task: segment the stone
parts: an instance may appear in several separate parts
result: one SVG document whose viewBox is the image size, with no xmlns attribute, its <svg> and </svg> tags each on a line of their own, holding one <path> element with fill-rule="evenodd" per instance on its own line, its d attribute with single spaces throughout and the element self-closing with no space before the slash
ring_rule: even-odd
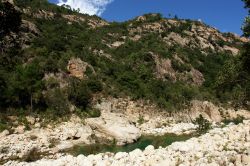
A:
<svg viewBox="0 0 250 166">
<path fill-rule="evenodd" d="M 153 151 L 155 149 L 153 145 L 150 145 L 146 147 L 145 150 L 148 151 Z"/>
<path fill-rule="evenodd" d="M 130 159 L 134 160 L 135 159 L 139 157 L 143 154 L 141 150 L 140 149 L 136 149 L 130 152 L 129 153 Z"/>
<path fill-rule="evenodd" d="M 56 146 L 59 151 L 61 151 L 72 148 L 74 145 L 70 142 L 69 142 L 63 141 L 65 142 L 62 142 L 58 145 Z"/>
<path fill-rule="evenodd" d="M 184 46 L 188 44 L 189 43 L 189 39 L 188 38 L 184 38 L 180 35 L 176 33 L 172 32 L 163 40 L 165 40 L 169 41 L 170 40 L 171 41 L 172 40 L 178 44 L 182 46 Z"/>
<path fill-rule="evenodd" d="M 223 49 L 226 51 L 229 51 L 235 56 L 239 54 L 240 50 L 234 47 L 232 47 L 226 45 L 222 47 L 224 48 Z"/>
<path fill-rule="evenodd" d="M 219 107 L 215 106 L 213 103 L 206 101 L 202 102 L 204 101 L 193 100 L 191 103 L 191 107 L 190 110 L 191 110 L 189 114 L 190 114 L 190 118 L 194 120 L 195 119 L 201 115 L 205 118 L 210 121 L 219 122 L 223 121 L 222 120 L 221 113 L 220 115 Z"/>
<path fill-rule="evenodd" d="M 26 119 L 29 124 L 34 125 L 36 121 L 36 119 L 34 117 L 30 116 L 26 116 Z"/>
<path fill-rule="evenodd" d="M 69 72 L 71 77 L 72 76 L 80 79 L 84 79 L 85 75 L 85 71 L 87 70 L 87 67 L 90 67 L 91 70 L 94 71 L 92 66 L 91 66 L 87 63 L 83 61 L 79 58 L 72 58 L 68 63 L 67 69 Z"/>
<path fill-rule="evenodd" d="M 15 133 L 22 134 L 25 132 L 25 126 L 19 125 L 21 126 L 19 126 L 15 129 Z"/>
<path fill-rule="evenodd" d="M 77 160 L 80 161 L 82 161 L 87 157 L 81 154 L 77 156 Z"/>
<path fill-rule="evenodd" d="M 40 118 L 36 118 L 36 122 L 40 122 Z"/>
<path fill-rule="evenodd" d="M 146 156 L 150 155 L 154 153 L 154 146 L 150 145 L 146 147 L 144 151 L 144 153 Z"/>
<path fill-rule="evenodd" d="M 105 135 L 107 137 L 116 139 L 117 145 L 123 145 L 128 143 L 132 143 L 138 139 L 141 135 L 140 130 L 132 124 L 130 122 L 126 117 L 120 115 L 120 114 L 109 112 L 107 112 L 103 111 L 101 117 L 95 118 L 86 119 L 86 123 L 96 132 L 102 133 L 100 135 L 101 136 Z M 99 135 L 95 135 L 98 136 L 100 136 Z"/>
<path fill-rule="evenodd" d="M 161 56 L 157 55 L 156 55 L 152 53 L 151 53 L 152 56 L 156 65 L 156 77 L 162 79 L 163 79 L 167 76 L 166 75 L 174 82 L 175 82 L 177 78 L 176 77 L 176 73 L 172 66 L 172 63 L 170 59 L 165 59 L 159 57 Z"/>
<path fill-rule="evenodd" d="M 170 159 L 165 159 L 165 160 L 158 162 L 157 162 L 152 165 L 160 166 L 164 166 L 162 165 L 169 166 L 175 166 L 176 165 L 175 162 Z"/>
<path fill-rule="evenodd" d="M 5 130 L 0 133 L 0 138 L 3 137 L 5 137 L 11 133 L 7 130 Z"/>
<path fill-rule="evenodd" d="M 248 166 L 250 163 L 250 155 L 242 155 L 242 164 Z"/>
<path fill-rule="evenodd" d="M 125 43 L 126 42 L 119 41 L 117 41 L 111 44 L 113 45 L 110 46 L 117 48 L 115 47 L 119 47 Z"/>
<path fill-rule="evenodd" d="M 127 155 L 128 157 L 128 153 L 124 152 L 117 152 L 119 153 L 115 154 L 114 159 L 119 160 L 122 158 L 126 157 Z"/>
<path fill-rule="evenodd" d="M 35 128 L 41 128 L 41 124 L 39 123 L 35 123 Z"/>
</svg>

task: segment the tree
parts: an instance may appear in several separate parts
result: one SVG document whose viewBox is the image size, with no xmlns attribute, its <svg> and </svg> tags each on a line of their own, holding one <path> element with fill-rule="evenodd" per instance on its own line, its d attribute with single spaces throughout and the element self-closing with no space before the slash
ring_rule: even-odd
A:
<svg viewBox="0 0 250 166">
<path fill-rule="evenodd" d="M 15 9 L 15 8 L 11 3 L 7 2 L 0 2 L 0 39 L 11 32 L 18 32 L 21 24 L 21 13 Z"/>
<path fill-rule="evenodd" d="M 199 117 L 196 118 L 194 122 L 197 126 L 198 125 L 197 131 L 200 133 L 204 133 L 208 131 L 211 127 L 211 123 L 200 114 Z"/>
<path fill-rule="evenodd" d="M 223 96 L 223 98 L 228 98 L 233 101 L 234 106 L 238 107 L 244 105 L 248 107 L 249 107 L 249 104 L 247 104 L 250 100 L 250 44 L 248 41 L 246 44 L 245 42 L 243 49 L 244 49 L 242 54 L 238 57 L 233 58 L 226 62 L 223 68 L 219 74 L 218 75 L 216 82 L 217 93 L 219 96 Z M 246 18 L 242 28 L 244 37 L 250 37 L 250 1 L 248 0 L 242 0 L 245 4 L 245 8 L 248 9 L 248 15 Z"/>
<path fill-rule="evenodd" d="M 91 100 L 91 94 L 85 82 L 80 81 L 76 79 L 72 79 L 71 82 L 70 86 L 68 90 L 69 96 L 69 100 L 76 106 L 82 110 L 85 111 L 89 104 Z"/>
<path fill-rule="evenodd" d="M 246 100 L 249 101 L 250 99 L 250 43 L 246 43 L 244 47 L 244 51 L 240 59 L 241 60 L 242 68 L 242 76 L 240 77 L 243 77 L 245 83 L 246 95 Z M 248 9 L 248 16 L 247 16 L 245 21 L 243 27 L 244 36 L 246 37 L 250 37 L 250 0 L 243 0 L 245 3 L 245 8 Z"/>
<path fill-rule="evenodd" d="M 247 17 L 246 16 L 245 21 L 243 25 L 242 29 L 244 33 L 244 36 L 249 37 L 250 35 L 250 16 L 249 18 L 250 11 L 250 1 L 248 0 L 242 0 L 245 4 L 245 8 L 248 9 L 248 13 L 249 13 Z"/>
</svg>

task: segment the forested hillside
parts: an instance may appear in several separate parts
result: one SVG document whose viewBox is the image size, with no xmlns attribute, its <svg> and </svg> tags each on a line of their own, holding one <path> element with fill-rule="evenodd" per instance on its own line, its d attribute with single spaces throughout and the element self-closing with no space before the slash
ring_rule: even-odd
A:
<svg viewBox="0 0 250 166">
<path fill-rule="evenodd" d="M 244 46 L 250 40 L 230 33 L 221 33 L 216 29 L 198 21 L 186 20 L 175 18 L 164 18 L 159 14 L 147 14 L 122 23 L 108 22 L 96 16 L 90 16 L 81 14 L 76 11 L 72 11 L 68 6 L 60 7 L 49 3 L 45 0 L 15 0 L 13 4 L 4 1 L 0 2 L 0 45 L 1 49 L 0 64 L 0 106 L 1 116 L 13 114 L 38 114 L 55 118 L 69 114 L 73 112 L 86 116 L 98 116 L 99 112 L 91 108 L 91 100 L 98 100 L 101 96 L 124 97 L 128 96 L 134 99 L 140 99 L 149 100 L 169 112 L 179 111 L 188 106 L 190 101 L 195 99 L 211 101 L 215 103 L 238 107 L 249 107 L 249 60 L 245 63 L 244 74 L 241 70 L 242 63 L 238 63 L 242 53 L 249 59 L 249 46 Z M 0 129 L 4 127 L 6 123 L 1 119 Z"/>
</svg>

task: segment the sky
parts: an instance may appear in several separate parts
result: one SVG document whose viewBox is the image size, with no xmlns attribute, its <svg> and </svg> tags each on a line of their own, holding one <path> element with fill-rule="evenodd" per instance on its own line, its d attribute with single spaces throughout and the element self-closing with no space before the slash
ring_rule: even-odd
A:
<svg viewBox="0 0 250 166">
<path fill-rule="evenodd" d="M 169 13 L 173 16 L 176 15 L 180 18 L 186 19 L 201 20 L 205 23 L 218 29 L 222 32 L 232 32 L 240 35 L 242 34 L 241 27 L 245 17 L 247 15 L 247 11 L 244 7 L 244 3 L 240 0 L 48 0 L 51 2 L 60 5 L 67 4 L 76 9 L 80 8 L 80 12 L 85 13 L 92 15 L 97 15 L 104 19 L 108 21 L 125 21 L 147 13 L 161 13 L 165 17 L 169 17 Z"/>
</svg>

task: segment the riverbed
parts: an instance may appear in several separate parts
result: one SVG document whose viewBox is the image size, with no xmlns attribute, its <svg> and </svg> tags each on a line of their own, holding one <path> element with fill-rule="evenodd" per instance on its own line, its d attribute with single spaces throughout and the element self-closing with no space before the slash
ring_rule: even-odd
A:
<svg viewBox="0 0 250 166">
<path fill-rule="evenodd" d="M 134 143 L 123 146 L 117 146 L 115 143 L 107 145 L 108 144 L 103 144 L 83 145 L 77 145 L 72 148 L 65 151 L 65 152 L 74 156 L 77 156 L 81 154 L 86 155 L 103 153 L 108 152 L 114 153 L 121 152 L 129 152 L 138 149 L 144 150 L 148 145 L 152 145 L 156 148 L 163 147 L 170 145 L 174 142 L 186 141 L 190 138 L 194 137 L 194 133 L 193 135 L 181 135 L 169 134 L 165 134 L 167 135 L 159 136 L 147 135 L 143 136 Z"/>
</svg>

